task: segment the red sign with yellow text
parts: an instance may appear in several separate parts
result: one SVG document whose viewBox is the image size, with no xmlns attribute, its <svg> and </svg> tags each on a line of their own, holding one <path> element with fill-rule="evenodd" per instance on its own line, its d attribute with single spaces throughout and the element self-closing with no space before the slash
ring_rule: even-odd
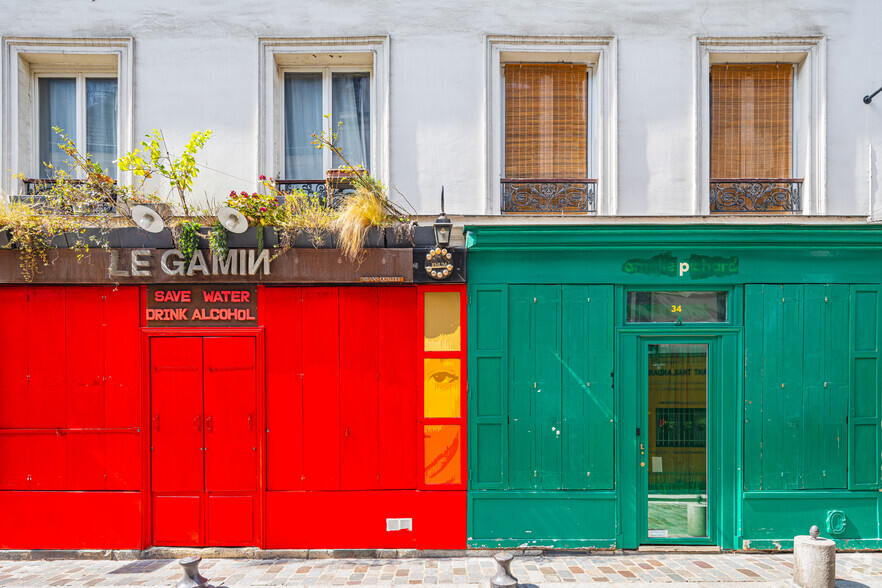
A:
<svg viewBox="0 0 882 588">
<path fill-rule="evenodd" d="M 149 327 L 174 327 L 191 326 L 195 327 L 220 326 L 257 326 L 257 313 L 256 286 L 243 286 L 233 285 L 217 286 L 191 285 L 189 286 L 148 286 L 145 313 L 145 324 Z"/>
</svg>

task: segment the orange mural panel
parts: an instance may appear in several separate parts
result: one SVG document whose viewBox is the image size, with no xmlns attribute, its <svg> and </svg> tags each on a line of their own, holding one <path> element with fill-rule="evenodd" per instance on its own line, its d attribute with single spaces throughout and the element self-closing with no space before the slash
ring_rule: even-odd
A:
<svg viewBox="0 0 882 588">
<path fill-rule="evenodd" d="M 424 444 L 425 484 L 458 484 L 462 483 L 461 466 L 461 427 L 457 425 L 443 425 L 424 425 Z"/>
</svg>

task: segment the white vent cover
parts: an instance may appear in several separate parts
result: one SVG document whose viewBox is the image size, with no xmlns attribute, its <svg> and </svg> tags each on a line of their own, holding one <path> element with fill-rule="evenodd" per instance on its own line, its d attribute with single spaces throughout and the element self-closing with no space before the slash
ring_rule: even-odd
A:
<svg viewBox="0 0 882 588">
<path fill-rule="evenodd" d="M 405 530 L 412 531 L 412 518 L 386 518 L 386 532 Z"/>
</svg>

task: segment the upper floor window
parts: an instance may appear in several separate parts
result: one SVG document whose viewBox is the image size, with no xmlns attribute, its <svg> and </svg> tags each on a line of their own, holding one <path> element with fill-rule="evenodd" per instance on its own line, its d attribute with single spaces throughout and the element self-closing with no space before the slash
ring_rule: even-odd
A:
<svg viewBox="0 0 882 588">
<path fill-rule="evenodd" d="M 356 37 L 350 38 L 264 39 L 261 43 L 261 67 L 263 78 L 260 116 L 261 139 L 258 144 L 261 173 L 274 176 L 283 192 L 299 188 L 325 197 L 325 173 L 344 164 L 341 159 L 326 149 L 317 149 L 313 142 L 313 135 L 336 133 L 337 143 L 348 162 L 354 166 L 364 166 L 373 176 L 386 178 L 388 130 L 385 122 L 388 105 L 388 37 Z"/>
<path fill-rule="evenodd" d="M 489 164 L 487 212 L 509 214 L 610 214 L 615 212 L 616 179 L 615 41 L 612 37 L 488 37 L 489 49 L 490 86 L 488 150 Z"/>
<path fill-rule="evenodd" d="M 15 176 L 20 173 L 29 179 L 52 179 L 52 167 L 67 171 L 66 156 L 58 147 L 61 140 L 54 128 L 60 129 L 74 142 L 82 153 L 88 153 L 113 179 L 119 179 L 115 161 L 119 154 L 130 150 L 132 138 L 131 39 L 119 38 L 52 39 L 29 38 L 8 38 L 3 41 L 4 68 L 11 77 L 3 99 L 0 165 L 4 171 L 1 188 L 10 193 L 18 193 L 22 189 Z M 25 182 L 28 189 L 35 188 L 39 182 Z"/>
<path fill-rule="evenodd" d="M 53 74 L 37 77 L 36 82 L 39 106 L 37 128 L 38 161 L 35 167 L 38 171 L 39 178 L 53 178 L 54 169 L 65 169 L 66 154 L 57 147 L 60 140 L 55 128 L 60 129 L 66 134 L 113 178 L 117 178 L 117 167 L 115 163 L 117 156 L 118 94 L 118 82 L 115 76 L 98 77 L 94 74 L 86 75 L 61 76 Z"/>
<path fill-rule="evenodd" d="M 826 210 L 824 171 L 825 128 L 824 123 L 824 39 L 811 37 L 759 39 L 746 38 L 698 39 L 701 83 L 697 85 L 702 148 L 697 193 L 705 196 L 695 204 L 699 214 L 824 214 Z"/>
<path fill-rule="evenodd" d="M 503 212 L 549 212 L 570 213 L 591 212 L 595 210 L 595 181 L 588 176 L 588 68 L 586 64 L 560 63 L 510 63 L 504 65 L 505 86 L 504 177 L 501 181 Z"/>
<path fill-rule="evenodd" d="M 339 157 L 327 150 L 319 150 L 313 144 L 313 135 L 333 133 L 337 135 L 337 144 L 350 164 L 370 170 L 371 140 L 371 77 L 369 71 L 338 71 L 327 66 L 320 71 L 297 71 L 284 73 L 284 116 L 285 122 L 284 179 L 293 180 L 322 179 L 327 169 L 340 167 L 343 163 Z"/>
</svg>

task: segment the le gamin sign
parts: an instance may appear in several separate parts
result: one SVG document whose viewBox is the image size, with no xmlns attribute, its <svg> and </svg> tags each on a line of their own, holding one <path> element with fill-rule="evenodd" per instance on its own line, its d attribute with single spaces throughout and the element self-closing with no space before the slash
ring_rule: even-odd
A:
<svg viewBox="0 0 882 588">
<path fill-rule="evenodd" d="M 145 322 L 147 327 L 216 326 L 257 326 L 257 287 L 252 285 L 245 286 L 235 285 L 212 286 L 204 285 L 172 286 L 147 285 L 147 298 L 145 308 Z"/>
</svg>

